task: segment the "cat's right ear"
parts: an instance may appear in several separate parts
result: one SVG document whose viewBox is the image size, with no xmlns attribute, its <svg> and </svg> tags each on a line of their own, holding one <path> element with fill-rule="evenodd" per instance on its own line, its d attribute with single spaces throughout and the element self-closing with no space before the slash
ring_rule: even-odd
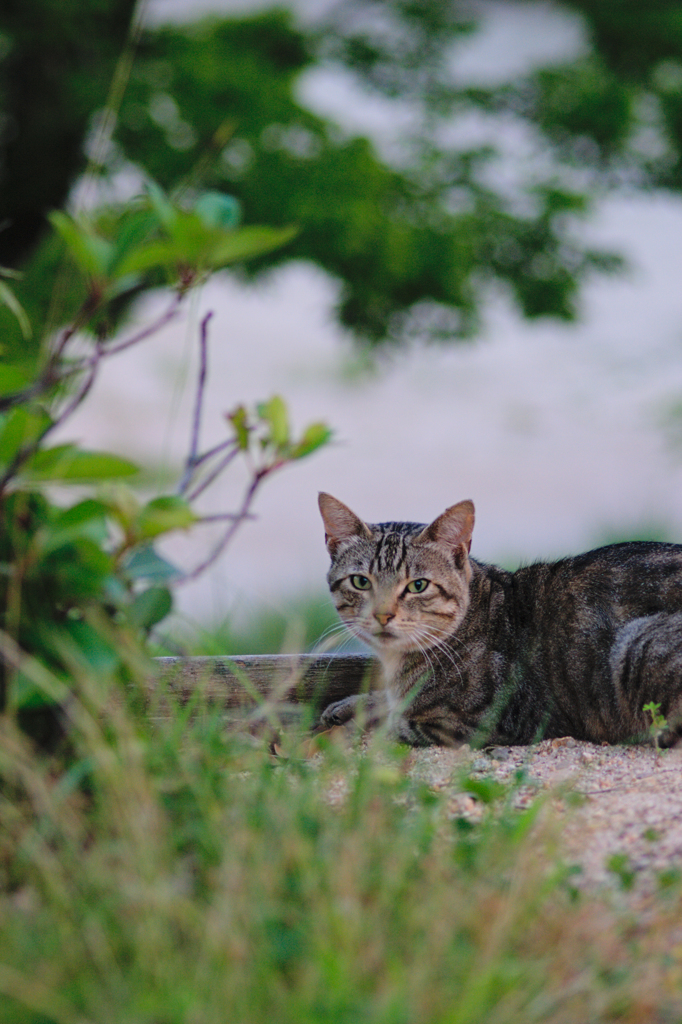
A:
<svg viewBox="0 0 682 1024">
<path fill-rule="evenodd" d="M 325 528 L 325 539 L 329 552 L 333 555 L 338 546 L 342 541 L 358 537 L 371 539 L 371 532 L 364 522 L 360 519 L 342 502 L 325 492 L 319 492 L 318 501 Z"/>
</svg>

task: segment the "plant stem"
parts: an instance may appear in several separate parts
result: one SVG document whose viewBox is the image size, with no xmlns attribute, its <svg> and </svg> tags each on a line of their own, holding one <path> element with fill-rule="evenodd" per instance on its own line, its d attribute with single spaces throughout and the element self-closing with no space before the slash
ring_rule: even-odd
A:
<svg viewBox="0 0 682 1024">
<path fill-rule="evenodd" d="M 60 368 L 59 363 L 68 344 L 82 322 L 81 316 L 63 331 L 56 346 L 40 376 L 30 387 L 0 402 L 0 411 L 36 398 L 50 390 L 54 385 L 84 371 L 88 371 L 86 379 L 74 397 L 46 428 L 38 438 L 20 450 L 0 478 L 0 493 L 1 495 L 20 467 L 34 454 L 47 435 L 63 424 L 83 402 L 94 385 L 102 360 L 136 345 L 155 333 L 176 316 L 183 299 L 182 295 L 176 292 L 170 305 L 155 321 L 125 341 L 106 349 L 102 342 L 97 342 L 93 354 L 65 368 Z"/>
<path fill-rule="evenodd" d="M 238 454 L 240 449 L 235 446 L 225 456 L 209 474 L 188 496 L 189 501 L 195 500 L 224 470 L 234 459 Z"/>
<path fill-rule="evenodd" d="M 186 461 L 184 474 L 178 487 L 178 493 L 183 494 L 188 488 L 198 461 L 198 452 L 201 421 L 203 410 L 207 372 L 208 338 L 208 324 L 213 315 L 213 311 L 209 311 L 201 321 L 200 332 L 200 363 L 198 383 L 193 417 L 190 450 Z"/>
<path fill-rule="evenodd" d="M 104 350 L 104 354 L 107 356 L 115 355 L 139 343 L 155 333 L 176 317 L 184 298 L 184 294 L 177 290 L 169 307 L 158 319 L 127 340 Z"/>
<path fill-rule="evenodd" d="M 275 467 L 268 466 L 257 471 L 254 476 L 246 492 L 239 510 L 234 516 L 230 525 L 207 558 L 191 571 L 176 582 L 176 586 L 190 582 L 196 579 L 217 560 L 229 544 L 241 523 L 250 516 L 250 509 L 256 493 L 262 482 L 265 478 Z"/>
</svg>

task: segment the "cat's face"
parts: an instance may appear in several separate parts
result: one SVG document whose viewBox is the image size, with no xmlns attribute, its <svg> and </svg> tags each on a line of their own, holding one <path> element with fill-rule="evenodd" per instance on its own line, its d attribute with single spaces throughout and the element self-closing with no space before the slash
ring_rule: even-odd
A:
<svg viewBox="0 0 682 1024">
<path fill-rule="evenodd" d="M 456 630 L 468 608 L 471 568 L 468 557 L 474 521 L 474 505 L 468 500 L 449 508 L 430 525 L 407 523 L 366 524 L 342 503 L 330 495 L 321 493 L 319 502 L 326 533 L 326 541 L 332 562 L 327 578 L 339 614 L 352 633 L 371 646 L 383 657 L 412 650 L 424 650 L 438 645 Z"/>
</svg>

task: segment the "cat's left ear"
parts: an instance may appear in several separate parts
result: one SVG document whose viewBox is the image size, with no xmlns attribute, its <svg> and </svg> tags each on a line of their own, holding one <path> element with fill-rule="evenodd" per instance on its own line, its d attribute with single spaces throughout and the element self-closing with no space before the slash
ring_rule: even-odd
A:
<svg viewBox="0 0 682 1024">
<path fill-rule="evenodd" d="M 469 500 L 464 500 L 448 508 L 428 526 L 424 529 L 417 539 L 425 541 L 436 542 L 452 550 L 463 549 L 468 553 L 471 547 L 471 541 L 475 519 L 475 510 L 473 502 Z"/>
</svg>

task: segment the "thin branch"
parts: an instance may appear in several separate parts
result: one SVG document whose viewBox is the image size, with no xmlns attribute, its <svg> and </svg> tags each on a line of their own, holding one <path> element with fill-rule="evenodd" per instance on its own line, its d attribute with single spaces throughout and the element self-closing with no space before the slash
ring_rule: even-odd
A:
<svg viewBox="0 0 682 1024">
<path fill-rule="evenodd" d="M 197 462 L 201 421 L 203 410 L 207 372 L 208 334 L 208 324 L 214 313 L 209 311 L 201 321 L 200 332 L 200 367 L 193 419 L 190 449 L 186 462 L 185 471 L 178 487 L 178 493 L 183 494 L 190 484 Z"/>
<path fill-rule="evenodd" d="M 94 365 L 98 365 L 102 358 L 107 358 L 132 347 L 148 338 L 162 328 L 169 322 L 176 317 L 183 299 L 182 295 L 176 293 L 169 307 L 153 322 L 128 339 L 114 346 L 106 347 L 98 342 L 98 348 L 94 355 L 90 355 L 74 362 L 69 366 L 64 368 L 57 379 L 61 381 L 89 369 Z"/>
<path fill-rule="evenodd" d="M 147 339 L 161 329 L 169 322 L 174 319 L 177 315 L 184 296 L 178 292 L 176 292 L 170 305 L 157 319 L 134 335 L 121 343 L 108 347 L 100 346 L 99 351 L 94 354 L 76 361 L 62 371 L 60 379 L 65 379 L 91 367 L 99 363 L 101 359 L 110 357 L 128 349 Z"/>
<path fill-rule="evenodd" d="M 200 368 L 193 423 L 190 456 L 193 465 L 198 452 L 201 421 L 207 373 L 207 361 L 208 343 L 207 339 L 208 325 L 214 313 L 210 310 L 201 321 L 200 330 Z"/>
<path fill-rule="evenodd" d="M 76 331 L 78 326 L 78 318 L 73 324 L 64 329 L 54 350 L 49 356 L 42 371 L 37 378 L 25 389 L 3 397 L 0 401 L 0 412 L 35 399 L 47 393 L 54 385 L 59 383 L 72 373 L 77 371 L 73 370 L 66 374 L 56 371 L 59 361 L 69 341 Z"/>
<path fill-rule="evenodd" d="M 68 343 L 78 329 L 79 323 L 79 317 L 74 322 L 74 323 L 65 328 L 62 332 L 55 348 L 50 357 L 50 362 L 56 363 L 63 353 Z"/>
<path fill-rule="evenodd" d="M 96 347 L 95 355 L 90 359 L 89 372 L 85 382 L 70 403 L 64 408 L 42 436 L 41 440 L 50 432 L 65 422 L 72 415 L 85 399 L 95 382 L 101 361 L 106 354 L 99 344 Z"/>
<path fill-rule="evenodd" d="M 44 395 L 55 385 L 63 382 L 74 376 L 99 364 L 101 358 L 117 354 L 137 344 L 156 332 L 177 316 L 184 295 L 176 293 L 170 306 L 156 321 L 125 341 L 92 355 L 76 361 L 67 367 L 57 367 L 68 343 L 78 330 L 86 321 L 79 317 L 62 332 L 57 343 L 44 368 L 36 380 L 25 389 L 14 394 L 0 398 L 0 412 Z"/>
<path fill-rule="evenodd" d="M 240 525 L 246 518 L 251 518 L 250 509 L 256 493 L 262 482 L 274 467 L 267 467 L 256 472 L 246 493 L 239 510 L 235 515 L 230 525 L 207 558 L 189 573 L 180 578 L 174 585 L 178 586 L 195 580 L 219 558 L 232 539 Z"/>
<path fill-rule="evenodd" d="M 127 340 L 104 350 L 104 354 L 108 357 L 119 353 L 137 344 L 156 332 L 177 316 L 179 308 L 183 301 L 184 297 L 183 293 L 176 291 L 172 302 L 167 310 L 155 321 Z"/>
<path fill-rule="evenodd" d="M 72 399 L 40 435 L 29 445 L 20 450 L 0 478 L 0 495 L 20 467 L 36 452 L 46 436 L 64 423 L 82 403 L 94 385 L 102 360 L 141 342 L 160 329 L 177 315 L 183 296 L 176 293 L 168 309 L 150 325 L 120 344 L 106 349 L 101 342 L 97 342 L 94 354 L 58 371 L 58 363 L 69 341 L 77 330 L 78 320 L 63 332 L 41 375 L 30 387 L 6 400 L 6 404 L 0 403 L 1 410 L 37 397 L 68 377 L 84 371 L 88 371 L 85 382 Z"/>
<path fill-rule="evenodd" d="M 37 398 L 46 393 L 57 383 L 61 380 L 61 377 L 54 377 L 51 372 L 44 372 L 36 381 L 27 388 L 19 392 L 5 396 L 0 399 L 0 413 Z"/>
<path fill-rule="evenodd" d="M 240 450 L 237 446 L 230 450 L 225 456 L 200 484 L 189 494 L 187 500 L 192 501 L 205 491 L 208 487 L 225 469 L 234 459 L 238 455 Z"/>
<path fill-rule="evenodd" d="M 23 464 L 35 454 L 46 437 L 58 427 L 62 425 L 77 409 L 90 391 L 96 379 L 102 352 L 98 349 L 97 359 L 91 365 L 89 375 L 72 401 L 66 406 L 55 420 L 51 421 L 34 441 L 19 450 L 10 464 L 0 478 L 0 495 L 4 491 L 7 485 Z"/>
<path fill-rule="evenodd" d="M 228 448 L 232 448 L 238 446 L 238 441 L 234 438 L 229 438 L 224 441 L 219 443 L 211 449 L 199 456 L 198 455 L 194 461 L 194 465 L 195 469 L 205 462 Z"/>
<path fill-rule="evenodd" d="M 228 521 L 232 522 L 237 520 L 242 521 L 246 519 L 254 520 L 256 517 L 252 514 L 247 513 L 247 514 L 240 517 L 238 513 L 220 513 L 222 514 L 217 514 L 202 516 L 194 520 L 194 524 L 197 525 L 208 524 L 216 522 L 223 522 Z"/>
<path fill-rule="evenodd" d="M 69 342 L 92 318 L 101 306 L 102 302 L 102 294 L 98 291 L 87 295 L 85 299 L 72 322 L 63 329 L 54 348 L 49 357 L 45 372 L 55 369 L 61 358 Z"/>
</svg>

